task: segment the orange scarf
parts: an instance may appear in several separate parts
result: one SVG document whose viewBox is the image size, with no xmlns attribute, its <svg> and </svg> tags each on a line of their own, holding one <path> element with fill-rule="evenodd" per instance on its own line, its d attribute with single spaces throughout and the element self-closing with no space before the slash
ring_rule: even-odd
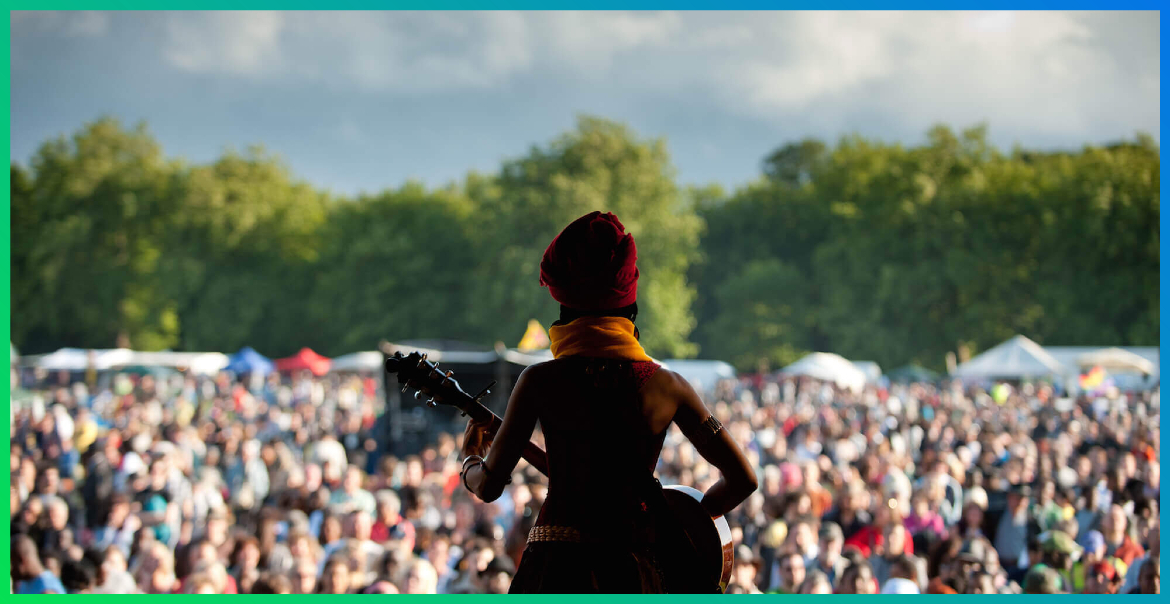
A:
<svg viewBox="0 0 1170 604">
<path fill-rule="evenodd" d="M 554 325 L 548 330 L 554 359 L 566 356 L 580 356 L 609 358 L 634 361 L 652 361 L 634 335 L 634 324 L 628 319 L 616 317 L 582 317 L 564 325 Z"/>
</svg>

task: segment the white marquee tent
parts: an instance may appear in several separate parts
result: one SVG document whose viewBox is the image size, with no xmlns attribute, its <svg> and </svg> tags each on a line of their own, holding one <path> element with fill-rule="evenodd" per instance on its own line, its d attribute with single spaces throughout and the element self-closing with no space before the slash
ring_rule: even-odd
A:
<svg viewBox="0 0 1170 604">
<path fill-rule="evenodd" d="M 823 381 L 836 383 L 839 387 L 846 388 L 856 391 L 862 391 L 867 381 L 867 375 L 848 360 L 838 355 L 830 353 L 817 352 L 809 355 L 781 370 L 782 374 L 805 376 Z"/>
<path fill-rule="evenodd" d="M 1088 368 L 1099 366 L 1109 372 L 1126 373 L 1138 373 L 1146 375 L 1157 373 L 1157 368 L 1153 362 L 1133 352 L 1114 347 L 1098 350 L 1084 354 L 1077 358 L 1077 365 L 1081 368 Z"/>
<path fill-rule="evenodd" d="M 93 356 L 94 367 L 98 370 L 107 370 L 119 366 L 127 365 L 133 353 L 131 350 L 123 348 L 91 350 L 72 348 L 63 348 L 51 353 L 40 357 L 36 361 L 36 366 L 49 371 L 82 371 L 87 369 L 91 352 Z"/>
<path fill-rule="evenodd" d="M 722 379 L 733 379 L 736 375 L 735 369 L 729 364 L 723 361 L 707 360 L 669 359 L 661 362 L 664 367 L 679 374 L 701 392 L 713 390 L 717 382 Z"/>
<path fill-rule="evenodd" d="M 373 372 L 380 371 L 383 366 L 384 355 L 380 352 L 376 351 L 363 351 L 340 356 L 333 359 L 330 368 L 330 372 Z"/>
<path fill-rule="evenodd" d="M 204 375 L 214 375 L 228 365 L 229 357 L 223 353 L 213 352 L 208 353 L 163 351 L 159 352 L 144 352 L 132 351 L 128 359 L 117 366 L 126 367 L 134 366 L 184 368 L 195 374 Z"/>
<path fill-rule="evenodd" d="M 1028 378 L 1063 377 L 1070 375 L 1070 369 L 1058 361 L 1038 344 L 1020 334 L 957 366 L 952 376 L 963 378 L 1000 378 L 1005 379 Z"/>
</svg>

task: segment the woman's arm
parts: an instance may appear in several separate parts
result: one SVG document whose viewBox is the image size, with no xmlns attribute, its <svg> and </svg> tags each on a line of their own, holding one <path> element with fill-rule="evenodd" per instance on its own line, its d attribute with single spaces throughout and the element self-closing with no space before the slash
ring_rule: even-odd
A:
<svg viewBox="0 0 1170 604">
<path fill-rule="evenodd" d="M 756 475 L 749 462 L 726 429 L 722 428 L 702 402 L 699 396 L 684 378 L 673 373 L 673 393 L 679 402 L 674 421 L 695 447 L 697 452 L 720 471 L 722 477 L 705 493 L 702 504 L 713 517 L 728 513 L 751 495 L 758 487 Z"/>
<path fill-rule="evenodd" d="M 464 456 L 477 455 L 486 457 L 484 464 L 471 464 L 464 476 L 464 482 L 468 489 L 483 501 L 490 502 L 498 498 L 501 494 L 530 439 L 538 418 L 537 403 L 531 376 L 532 366 L 522 372 L 513 388 L 501 426 L 494 438 L 486 432 L 486 427 L 470 421 L 463 446 Z"/>
</svg>

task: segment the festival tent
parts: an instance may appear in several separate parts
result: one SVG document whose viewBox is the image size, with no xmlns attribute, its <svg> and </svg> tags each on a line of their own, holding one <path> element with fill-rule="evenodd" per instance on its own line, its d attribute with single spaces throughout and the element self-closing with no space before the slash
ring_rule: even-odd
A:
<svg viewBox="0 0 1170 604">
<path fill-rule="evenodd" d="M 855 391 L 861 391 L 867 382 L 867 378 L 864 372 L 859 369 L 846 359 L 838 355 L 830 353 L 817 352 L 809 355 L 781 370 L 781 374 L 810 377 L 825 382 L 832 382 L 843 388 L 848 388 Z"/>
<path fill-rule="evenodd" d="M 1022 335 L 1018 335 L 957 366 L 953 374 L 955 377 L 975 379 L 1010 379 L 1056 377 L 1066 377 L 1074 370 L 1066 367 L 1036 343 Z"/>
<path fill-rule="evenodd" d="M 1156 369 L 1153 363 L 1141 356 L 1123 349 L 1114 347 L 1101 349 L 1077 357 L 1077 364 L 1082 368 L 1100 367 L 1107 371 L 1121 373 L 1137 373 L 1148 375 L 1155 373 Z"/>
<path fill-rule="evenodd" d="M 851 361 L 853 365 L 865 375 L 868 383 L 877 383 L 882 376 L 882 371 L 880 367 L 876 362 L 870 361 Z"/>
<path fill-rule="evenodd" d="M 197 375 L 214 375 L 229 365 L 230 360 L 228 356 L 221 353 L 177 352 L 170 351 L 150 352 L 143 352 L 133 351 L 125 365 L 129 367 L 185 369 Z"/>
<path fill-rule="evenodd" d="M 245 347 L 230 357 L 227 365 L 225 369 L 239 375 L 256 373 L 261 374 L 268 374 L 275 371 L 275 366 L 272 361 L 260 354 L 250 347 Z"/>
<path fill-rule="evenodd" d="M 36 364 L 38 368 L 54 371 L 64 370 L 71 371 L 81 371 L 86 369 L 88 365 L 89 352 L 85 349 L 69 348 L 63 348 L 51 353 L 47 354 L 40 357 Z"/>
<path fill-rule="evenodd" d="M 1081 367 L 1080 362 L 1082 358 L 1100 351 L 1107 347 L 1095 346 L 1045 346 L 1044 350 L 1064 366 L 1070 368 L 1070 373 Z M 1153 371 L 1151 376 L 1158 376 L 1160 364 L 1160 349 L 1156 346 L 1151 347 L 1116 347 L 1116 349 L 1132 354 L 1148 361 Z M 1119 376 L 1126 372 L 1118 371 Z"/>
<path fill-rule="evenodd" d="M 89 367 L 92 354 L 93 366 L 95 370 L 107 370 L 120 365 L 125 365 L 133 353 L 129 350 L 124 348 L 91 350 L 74 348 L 63 348 L 41 357 L 36 362 L 37 367 L 51 371 L 84 371 Z"/>
<path fill-rule="evenodd" d="M 337 357 L 333 359 L 330 367 L 330 371 L 335 372 L 374 372 L 382 370 L 384 357 L 382 353 L 377 351 L 363 351 Z"/>
<path fill-rule="evenodd" d="M 712 391 L 720 379 L 733 379 L 737 376 L 734 367 L 723 361 L 711 360 L 669 359 L 661 362 L 664 367 L 679 374 L 690 383 L 697 390 L 701 392 Z"/>
<path fill-rule="evenodd" d="M 310 371 L 315 375 L 320 376 L 325 374 L 329 371 L 331 364 L 331 360 L 318 354 L 310 349 L 306 347 L 293 356 L 276 360 L 275 365 L 277 370 L 283 372 L 306 370 Z"/>
<path fill-rule="evenodd" d="M 891 371 L 886 375 L 892 382 L 896 383 L 919 382 L 935 382 L 941 377 L 938 373 L 917 365 L 911 364 Z"/>
</svg>

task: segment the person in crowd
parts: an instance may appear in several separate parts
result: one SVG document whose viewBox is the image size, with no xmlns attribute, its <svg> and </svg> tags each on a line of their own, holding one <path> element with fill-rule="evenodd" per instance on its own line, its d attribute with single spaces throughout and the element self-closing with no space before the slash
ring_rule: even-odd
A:
<svg viewBox="0 0 1170 604">
<path fill-rule="evenodd" d="M 761 565 L 759 560 L 750 547 L 741 544 L 736 550 L 736 552 L 730 584 L 738 589 L 738 593 L 755 594 L 761 594 L 757 579 Z"/>
<path fill-rule="evenodd" d="M 1131 523 L 1126 509 L 1120 503 L 1112 503 L 1102 521 L 1101 532 L 1105 538 L 1106 550 L 1106 556 L 1116 558 L 1128 566 L 1132 564 L 1134 560 L 1143 556 L 1145 552 L 1141 546 L 1136 543 L 1131 535 Z"/>
<path fill-rule="evenodd" d="M 815 570 L 821 571 L 832 585 L 844 570 L 846 563 L 845 559 L 841 556 L 844 543 L 844 536 L 840 526 L 832 522 L 821 524 L 819 550 L 815 565 Z"/>
<path fill-rule="evenodd" d="M 11 554 L 10 561 L 16 594 L 65 594 L 66 590 L 60 579 L 43 565 L 36 543 L 26 535 L 18 535 L 11 543 Z"/>
<path fill-rule="evenodd" d="M 1156 555 L 1147 559 L 1141 566 L 1139 577 L 1139 584 L 1138 593 L 1145 594 L 1160 594 L 1160 577 L 1159 560 Z"/>
<path fill-rule="evenodd" d="M 1106 595 L 1120 593 L 1123 578 L 1112 563 L 1103 560 L 1095 563 L 1087 568 L 1084 589 L 1078 593 Z"/>
<path fill-rule="evenodd" d="M 1028 571 L 1024 580 L 1023 593 L 1028 594 L 1042 594 L 1046 595 L 1064 593 L 1061 591 L 1062 583 L 1061 577 L 1057 571 L 1042 564 L 1037 564 Z"/>
<path fill-rule="evenodd" d="M 1002 515 L 995 531 L 995 539 L 994 543 L 1002 564 L 1008 568 L 1020 567 L 1019 562 L 1026 550 L 1029 527 L 1029 501 L 1031 494 L 1031 488 L 1027 485 L 1015 484 L 1007 496 L 1007 506 Z"/>
<path fill-rule="evenodd" d="M 1160 528 L 1156 523 L 1148 533 L 1147 542 L 1149 548 L 1145 555 L 1136 559 L 1127 567 L 1122 593 L 1129 593 L 1138 588 L 1138 584 L 1141 570 L 1147 560 L 1160 557 Z"/>
<path fill-rule="evenodd" d="M 350 577 L 352 570 L 348 561 L 342 556 L 336 556 L 327 560 L 315 593 L 336 595 L 350 593 L 351 589 L 351 581 Z"/>
<path fill-rule="evenodd" d="M 814 570 L 806 576 L 805 580 L 801 584 L 797 593 L 801 594 L 818 595 L 827 595 L 833 593 L 832 583 L 824 573 Z"/>
<path fill-rule="evenodd" d="M 782 552 L 776 559 L 779 580 L 773 593 L 788 594 L 794 594 L 807 575 L 804 558 L 796 549 L 789 549 Z"/>
<path fill-rule="evenodd" d="M 877 593 L 877 583 L 869 564 L 862 560 L 847 567 L 839 583 L 836 593 L 862 595 L 869 595 Z"/>
</svg>

